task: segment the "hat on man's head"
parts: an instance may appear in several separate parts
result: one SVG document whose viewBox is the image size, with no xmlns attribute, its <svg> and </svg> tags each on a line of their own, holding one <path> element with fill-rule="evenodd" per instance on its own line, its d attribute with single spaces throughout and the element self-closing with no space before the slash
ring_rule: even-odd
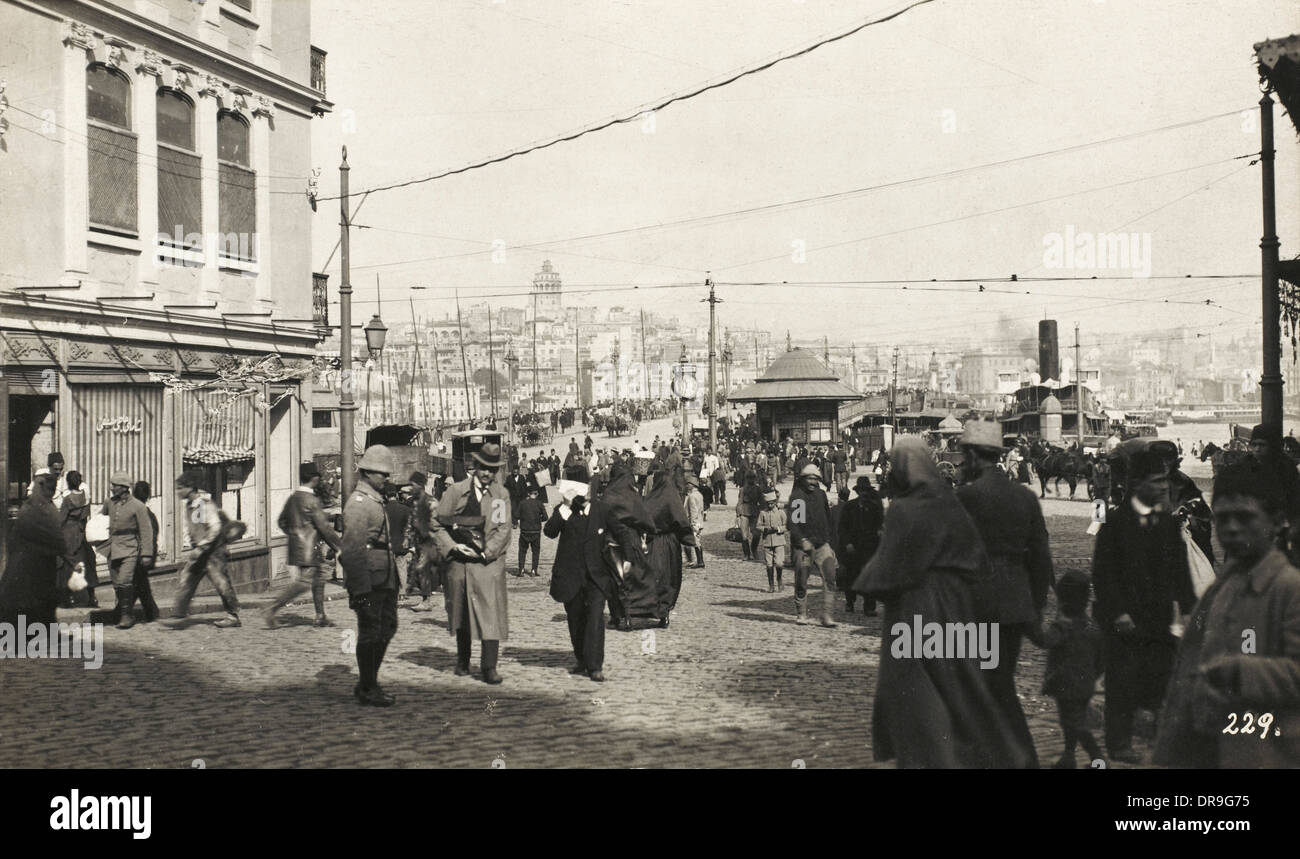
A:
<svg viewBox="0 0 1300 859">
<path fill-rule="evenodd" d="M 867 475 L 860 475 L 856 478 L 855 485 L 855 489 L 861 494 L 866 489 L 872 489 L 871 478 Z"/>
<path fill-rule="evenodd" d="M 496 443 L 489 442 L 482 445 L 482 447 L 472 453 L 472 457 L 475 462 L 488 468 L 499 468 L 504 465 L 500 445 Z"/>
<path fill-rule="evenodd" d="M 800 478 L 811 476 L 821 480 L 821 470 L 811 463 L 804 466 L 799 473 Z"/>
<path fill-rule="evenodd" d="M 1167 439 L 1158 439 L 1152 441 L 1146 449 L 1160 456 L 1175 459 L 1179 458 L 1179 453 L 1176 443 Z"/>
<path fill-rule="evenodd" d="M 1280 429 L 1264 424 L 1258 424 L 1252 430 L 1250 438 L 1251 441 L 1260 440 L 1268 441 L 1275 446 L 1280 446 L 1281 442 L 1281 434 Z"/>
<path fill-rule="evenodd" d="M 319 468 L 312 462 L 302 462 L 299 467 L 299 481 L 300 485 L 305 485 L 315 478 L 320 476 Z"/>
<path fill-rule="evenodd" d="M 1003 440 L 1000 424 L 992 421 L 978 420 L 971 420 L 966 422 L 958 444 L 979 449 L 1001 452 L 1003 448 Z"/>
<path fill-rule="evenodd" d="M 774 489 L 769 489 L 764 492 L 762 497 L 764 502 L 774 502 L 779 498 L 777 491 Z"/>
<path fill-rule="evenodd" d="M 49 468 L 41 468 L 36 470 L 33 476 L 33 479 L 51 476 L 51 472 Z"/>
<path fill-rule="evenodd" d="M 357 464 L 357 470 L 366 471 L 387 475 L 392 474 L 395 469 L 395 463 L 393 455 L 387 446 L 377 444 L 370 447 L 365 450 L 361 459 Z"/>
<path fill-rule="evenodd" d="M 1134 454 L 1129 460 L 1127 471 L 1128 475 L 1127 479 L 1130 484 L 1155 475 L 1163 475 L 1167 472 L 1164 459 L 1159 452 L 1148 447 Z"/>
<path fill-rule="evenodd" d="M 417 471 L 413 471 L 410 477 L 410 483 L 421 486 L 427 486 L 427 477 L 424 473 Z"/>
<path fill-rule="evenodd" d="M 134 481 L 131 475 L 127 472 L 122 470 L 111 472 L 110 479 L 110 485 L 132 486 Z M 177 480 L 177 485 L 182 485 L 181 480 L 186 477 L 187 472 L 181 475 Z M 196 486 L 198 484 L 188 484 Z"/>
</svg>

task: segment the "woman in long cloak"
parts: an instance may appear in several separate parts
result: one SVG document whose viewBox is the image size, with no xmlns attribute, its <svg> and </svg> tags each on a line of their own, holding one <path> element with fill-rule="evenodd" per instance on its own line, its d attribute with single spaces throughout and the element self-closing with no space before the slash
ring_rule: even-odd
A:
<svg viewBox="0 0 1300 859">
<path fill-rule="evenodd" d="M 654 489 L 644 501 L 655 530 L 647 537 L 647 564 L 653 577 L 655 602 L 653 616 L 659 618 L 661 628 L 669 626 L 669 616 L 677 601 L 682 584 L 682 545 L 695 545 L 695 536 L 683 503 L 685 480 L 681 468 L 672 468 L 658 474 Z"/>
<path fill-rule="evenodd" d="M 919 615 L 923 624 L 974 624 L 981 620 L 970 583 L 988 574 L 989 562 L 977 530 L 937 468 L 925 443 L 918 438 L 903 438 L 893 447 L 889 482 L 893 500 L 886 513 L 880 547 L 852 588 L 884 604 L 882 648 L 873 716 L 873 744 L 876 760 L 896 759 L 899 768 L 1018 768 L 1031 766 L 1033 758 L 1019 742 L 1015 728 L 991 695 L 977 654 L 960 659 L 948 652 L 941 658 L 922 658 L 922 653 L 903 654 L 901 636 L 920 636 L 912 627 Z M 996 642 L 995 632 L 985 638 Z"/>
<path fill-rule="evenodd" d="M 632 468 L 618 461 L 609 469 L 609 481 L 598 497 L 608 511 L 601 516 L 611 522 L 611 534 L 601 536 L 603 542 L 615 544 L 615 554 L 620 563 L 626 561 L 630 568 L 619 581 L 610 602 L 611 627 L 629 629 L 631 616 L 645 616 L 645 604 L 653 604 L 653 591 L 645 583 L 652 578 L 643 549 L 641 535 L 648 533 L 653 527 L 643 499 L 636 490 Z"/>
</svg>

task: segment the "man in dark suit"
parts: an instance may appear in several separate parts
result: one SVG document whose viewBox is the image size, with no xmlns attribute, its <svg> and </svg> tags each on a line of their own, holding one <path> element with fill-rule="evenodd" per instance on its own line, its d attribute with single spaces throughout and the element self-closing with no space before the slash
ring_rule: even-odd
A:
<svg viewBox="0 0 1300 859">
<path fill-rule="evenodd" d="M 844 511 L 839 522 L 837 554 L 841 561 L 839 586 L 845 595 L 846 609 L 850 614 L 853 610 L 857 595 L 850 587 L 874 555 L 879 545 L 884 513 L 882 501 L 867 475 L 859 475 L 855 485 L 857 496 L 844 504 Z M 876 616 L 876 599 L 863 595 L 863 611 L 865 615 Z"/>
<path fill-rule="evenodd" d="M 528 550 L 532 549 L 532 565 L 528 575 L 535 577 L 539 575 L 538 570 L 540 554 L 540 542 L 544 523 L 545 511 L 536 489 L 530 489 L 519 510 L 517 522 L 519 530 L 518 547 L 518 568 L 516 576 L 524 576 Z"/>
<path fill-rule="evenodd" d="M 603 639 L 603 597 L 599 597 L 599 591 L 588 583 L 584 550 L 588 521 L 585 497 L 571 488 L 562 493 L 562 503 L 556 505 L 542 532 L 549 538 L 558 540 L 549 593 L 552 598 L 564 605 L 576 663 L 569 673 L 588 674 L 585 656 L 587 640 L 591 640 L 593 652 L 602 649 L 595 639 Z M 594 613 L 590 611 L 593 602 L 597 603 Z"/>
<path fill-rule="evenodd" d="M 998 666 L 985 672 L 992 693 L 1014 727 L 1025 751 L 1037 765 L 1033 743 L 1017 694 L 1014 677 L 1023 637 L 1036 632 L 1054 575 L 1045 523 L 1039 501 L 1030 489 L 1012 482 L 996 468 L 1004 452 L 1000 425 L 991 421 L 968 421 L 960 441 L 966 457 L 963 466 L 964 482 L 955 492 L 980 534 L 990 559 L 993 575 L 975 586 L 976 605 L 985 615 L 982 621 L 999 624 Z"/>
<path fill-rule="evenodd" d="M 504 480 L 505 486 L 510 496 L 511 508 L 516 520 L 512 524 L 517 525 L 519 508 L 528 492 L 529 480 L 521 474 L 517 462 L 512 460 L 511 474 Z"/>
<path fill-rule="evenodd" d="M 318 468 L 313 463 L 307 462 L 299 465 L 300 478 L 298 487 L 286 501 L 278 520 L 279 529 L 288 536 L 288 579 L 274 591 L 272 604 L 264 611 L 265 626 L 273 629 L 277 627 L 276 614 L 284 605 L 310 588 L 316 613 L 315 625 L 321 628 L 332 625 L 324 613 L 324 582 L 322 571 L 324 560 L 320 547 L 322 540 L 337 552 L 342 541 L 325 514 L 317 493 L 321 478 Z"/>
<path fill-rule="evenodd" d="M 56 487 L 56 478 L 44 467 L 34 476 L 31 493 L 10 525 L 10 544 L 4 576 L 0 577 L 0 623 L 17 624 L 20 615 L 29 623 L 55 623 L 58 599 L 58 568 L 61 560 L 75 570 L 78 560 L 70 557 L 60 527 L 59 517 L 52 500 Z"/>
<path fill-rule="evenodd" d="M 604 640 L 603 611 L 607 600 L 611 607 L 611 625 L 617 625 L 625 630 L 631 629 L 619 596 L 624 577 L 632 567 L 645 565 L 641 535 L 654 532 L 654 525 L 634 484 L 631 465 L 619 462 L 610 466 L 609 481 L 602 495 L 591 504 L 586 535 L 583 545 L 589 586 L 587 609 L 588 634 L 584 636 L 584 661 L 590 677 L 598 682 L 603 681 Z M 591 623 L 601 627 L 597 630 L 591 629 Z"/>
</svg>

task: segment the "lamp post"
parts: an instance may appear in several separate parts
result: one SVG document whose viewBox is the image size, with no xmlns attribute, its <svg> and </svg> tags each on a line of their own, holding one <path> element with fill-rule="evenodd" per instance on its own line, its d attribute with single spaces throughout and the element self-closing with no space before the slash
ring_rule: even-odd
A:
<svg viewBox="0 0 1300 859">
<path fill-rule="evenodd" d="M 367 422 L 369 423 L 370 415 L 369 411 L 370 401 L 370 376 L 369 369 L 379 361 L 386 341 L 387 328 L 377 312 L 363 328 L 370 360 L 367 363 Z"/>
<path fill-rule="evenodd" d="M 509 429 L 511 444 L 515 441 L 514 430 L 514 407 L 513 396 L 519 359 L 513 349 L 513 343 L 508 345 L 506 355 L 504 359 L 507 364 L 509 377 L 507 398 L 509 414 Z"/>
<path fill-rule="evenodd" d="M 354 454 L 355 415 L 356 407 L 352 393 L 351 310 L 350 255 L 349 167 L 346 147 L 343 147 L 340 168 L 340 225 L 341 271 L 339 295 L 340 303 L 340 380 L 339 403 L 340 429 L 340 500 L 346 502 L 355 486 Z"/>
<path fill-rule="evenodd" d="M 690 430 L 688 422 L 687 405 L 688 399 L 682 396 L 682 415 L 681 419 L 683 436 L 683 444 L 684 448 L 689 442 L 690 436 Z M 685 380 L 685 367 L 687 362 L 688 354 L 686 345 L 683 341 L 679 365 L 679 380 Z"/>
<path fill-rule="evenodd" d="M 615 336 L 612 352 L 613 374 L 613 417 L 617 428 L 618 404 L 618 383 L 620 360 L 620 346 L 618 338 Z"/>
</svg>

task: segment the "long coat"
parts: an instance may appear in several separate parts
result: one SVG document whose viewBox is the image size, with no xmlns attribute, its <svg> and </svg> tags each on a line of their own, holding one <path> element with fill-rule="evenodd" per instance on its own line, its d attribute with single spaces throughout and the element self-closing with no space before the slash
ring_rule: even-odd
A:
<svg viewBox="0 0 1300 859">
<path fill-rule="evenodd" d="M 324 512 L 321 502 L 314 492 L 295 490 L 286 501 L 278 519 L 279 529 L 288 536 L 287 546 L 288 552 L 286 563 L 291 566 L 304 567 L 318 567 L 324 562 L 319 545 L 322 540 L 328 543 L 335 551 L 339 550 L 341 541 Z"/>
<path fill-rule="evenodd" d="M 463 516 L 476 478 L 472 476 L 450 486 L 440 501 L 432 529 L 433 538 L 448 560 L 446 568 L 445 592 L 449 632 L 453 634 L 467 623 L 472 636 L 481 640 L 506 640 L 508 636 L 508 618 L 505 555 L 510 545 L 512 532 L 510 497 L 506 489 L 495 482 L 489 483 L 480 503 L 482 522 L 484 562 L 465 561 L 452 553 L 457 542 L 451 532 L 457 517 Z"/>
<path fill-rule="evenodd" d="M 18 615 L 24 615 L 29 623 L 53 623 L 56 619 L 58 568 L 60 560 L 66 557 L 66 543 L 60 528 L 58 513 L 51 500 L 33 493 L 24 503 L 17 517 L 11 524 L 6 568 L 0 582 L 0 622 L 16 623 Z"/>
<path fill-rule="evenodd" d="M 1300 572 L 1290 565 L 1284 554 L 1274 548 L 1249 571 L 1225 571 L 1199 600 L 1188 623 L 1162 710 L 1153 762 L 1166 766 L 1204 768 L 1300 768 Z M 1236 692 L 1225 695 L 1210 687 L 1200 669 L 1215 657 L 1227 657 L 1236 663 Z M 1266 739 L 1257 725 L 1250 735 L 1241 731 L 1248 710 L 1256 717 L 1269 712 L 1275 717 Z M 1242 629 L 1255 631 L 1254 652 L 1244 655 Z M 1224 733 L 1233 724 L 1239 729 L 1236 733 Z M 1227 715 L 1234 712 L 1239 716 L 1233 723 Z"/>
<path fill-rule="evenodd" d="M 575 512 L 563 505 L 557 505 L 542 530 L 546 537 L 559 540 L 554 561 L 549 595 L 558 602 L 565 603 L 572 601 L 581 593 L 587 577 L 584 547 L 588 525 L 587 511 Z M 571 511 L 566 520 L 561 512 L 564 508 Z"/>
<path fill-rule="evenodd" d="M 980 533 L 991 562 L 993 576 L 975 586 L 977 601 L 991 613 L 989 620 L 1005 624 L 1033 623 L 1039 617 L 1054 581 L 1054 575 L 1047 530 L 1039 501 L 1032 491 L 1011 481 L 995 471 L 989 470 L 973 481 L 956 488 L 956 495 Z"/>
</svg>

